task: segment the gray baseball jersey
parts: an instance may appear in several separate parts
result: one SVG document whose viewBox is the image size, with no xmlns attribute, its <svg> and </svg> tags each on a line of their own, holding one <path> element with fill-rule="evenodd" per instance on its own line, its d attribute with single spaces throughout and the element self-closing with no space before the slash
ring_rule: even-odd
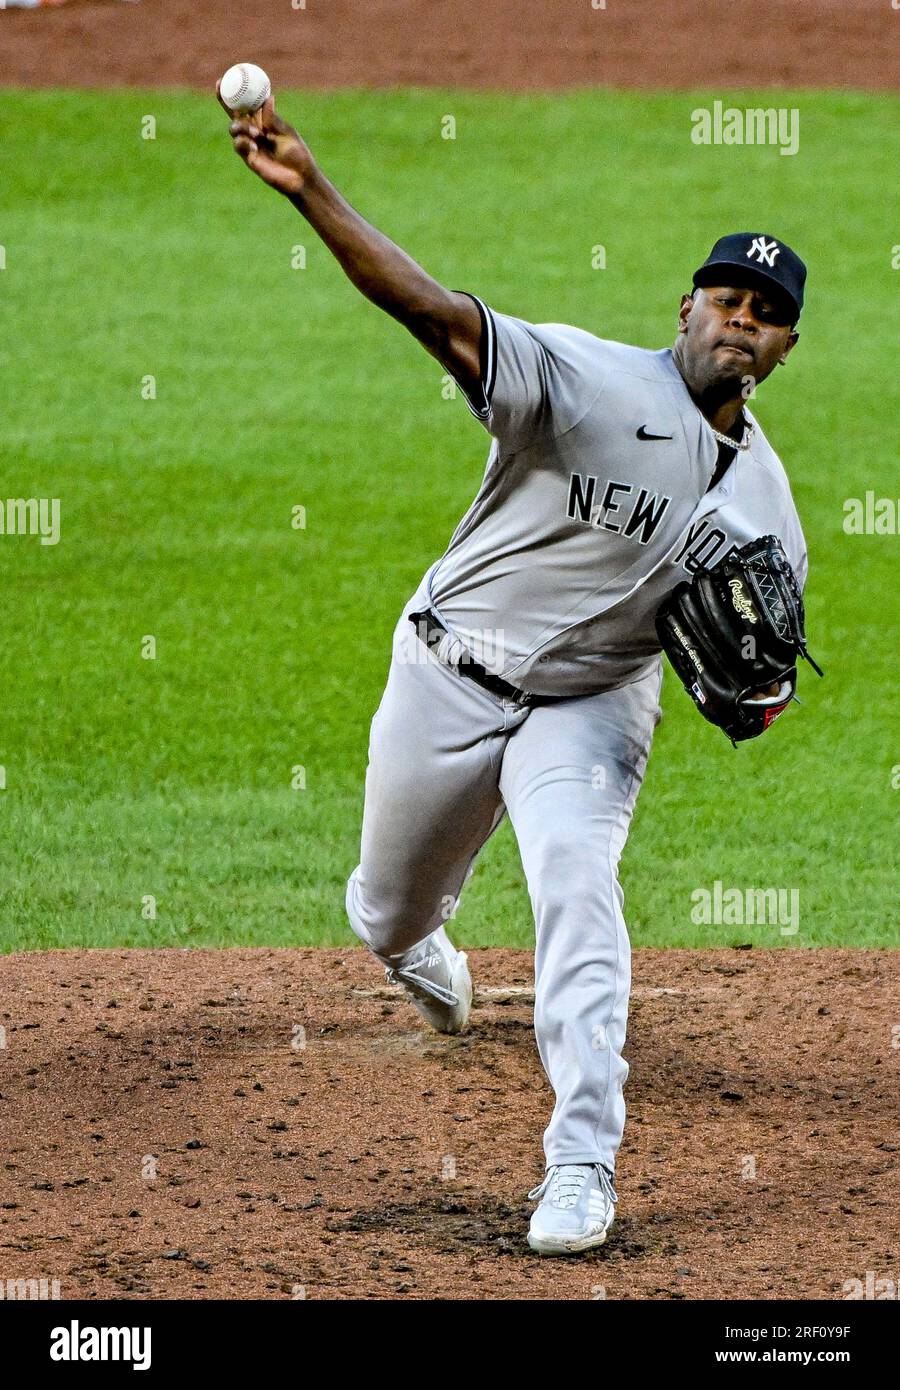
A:
<svg viewBox="0 0 900 1390">
<path fill-rule="evenodd" d="M 691 399 L 669 351 L 654 352 L 605 341 L 572 327 L 530 324 L 492 312 L 478 301 L 484 322 L 481 398 L 469 404 L 494 437 L 481 488 L 441 558 L 429 568 L 398 620 L 388 681 L 370 730 L 360 861 L 347 883 L 346 905 L 353 931 L 385 962 L 418 961 L 422 942 L 451 917 L 481 848 L 508 812 L 518 842 L 536 924 L 534 1035 L 557 1101 L 543 1140 L 547 1164 L 601 1163 L 613 1171 L 625 1120 L 623 1087 L 629 1066 L 623 1055 L 630 984 L 630 949 L 617 870 L 660 713 L 661 660 L 653 617 L 669 589 L 691 572 L 761 534 L 778 533 L 802 582 L 806 573 L 805 545 L 783 469 L 759 428 L 711 490 L 719 451 L 714 435 Z M 531 707 L 490 692 L 456 669 L 460 644 L 522 690 L 578 697 Z M 420 641 L 409 618 L 431 603 L 453 639 L 432 649 Z"/>
<path fill-rule="evenodd" d="M 664 597 L 680 580 L 762 534 L 778 535 L 802 585 L 808 568 L 805 542 L 783 466 L 748 410 L 744 413 L 754 426 L 750 443 L 709 491 L 719 452 L 714 433 L 692 399 L 669 350 L 653 351 L 604 340 L 570 325 L 535 325 L 494 311 L 476 299 L 484 323 L 480 398 L 467 403 L 493 437 L 481 488 L 443 553 L 423 579 L 434 610 L 476 659 L 519 688 L 538 694 L 581 695 L 619 687 L 646 674 L 660 650 L 653 619 Z"/>
</svg>

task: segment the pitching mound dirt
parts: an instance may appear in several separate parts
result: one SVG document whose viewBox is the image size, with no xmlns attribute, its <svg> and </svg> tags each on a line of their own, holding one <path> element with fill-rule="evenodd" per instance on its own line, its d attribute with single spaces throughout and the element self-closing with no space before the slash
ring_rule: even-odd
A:
<svg viewBox="0 0 900 1390">
<path fill-rule="evenodd" d="M 0 957 L 0 1128 L 0 1279 L 58 1279 L 62 1298 L 584 1298 L 843 1298 L 845 1281 L 900 1274 L 896 1219 L 898 1050 L 892 1047 L 900 968 L 896 954 L 841 951 L 637 951 L 629 1046 L 628 1125 L 617 1176 L 621 1214 L 606 1248 L 587 1257 L 544 1261 L 526 1249 L 527 1191 L 542 1175 L 540 1138 L 552 1104 L 531 1031 L 532 955 L 498 949 L 471 953 L 478 996 L 470 1033 L 454 1039 L 428 1033 L 360 950 L 54 952 Z"/>
</svg>

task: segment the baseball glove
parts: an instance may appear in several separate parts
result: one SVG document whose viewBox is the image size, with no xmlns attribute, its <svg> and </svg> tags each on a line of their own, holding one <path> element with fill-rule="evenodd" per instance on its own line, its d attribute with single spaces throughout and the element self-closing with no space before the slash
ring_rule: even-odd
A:
<svg viewBox="0 0 900 1390">
<path fill-rule="evenodd" d="M 726 733 L 734 744 L 761 735 L 796 696 L 796 656 L 806 658 L 821 677 L 823 671 L 807 653 L 802 592 L 778 538 L 769 534 L 735 550 L 710 569 L 700 568 L 691 581 L 679 584 L 662 605 L 655 620 L 659 639 L 675 670 L 703 716 Z"/>
</svg>

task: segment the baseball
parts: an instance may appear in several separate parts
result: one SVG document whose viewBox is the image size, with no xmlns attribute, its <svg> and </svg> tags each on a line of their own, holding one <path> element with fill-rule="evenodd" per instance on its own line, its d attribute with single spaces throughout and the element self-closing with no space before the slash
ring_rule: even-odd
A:
<svg viewBox="0 0 900 1390">
<path fill-rule="evenodd" d="M 229 68 L 222 77 L 220 84 L 220 95 L 222 100 L 229 109 L 237 114 L 251 113 L 261 108 L 271 94 L 271 85 L 269 77 L 261 67 L 252 63 L 238 63 Z"/>
</svg>

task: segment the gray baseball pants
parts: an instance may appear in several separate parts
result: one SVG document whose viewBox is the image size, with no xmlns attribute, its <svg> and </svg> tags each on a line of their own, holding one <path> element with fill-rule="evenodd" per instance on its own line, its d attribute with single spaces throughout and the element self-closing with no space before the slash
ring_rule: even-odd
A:
<svg viewBox="0 0 900 1390">
<path fill-rule="evenodd" d="M 419 639 L 406 614 L 428 604 L 422 589 L 408 601 L 394 631 L 391 671 L 370 731 L 360 861 L 347 883 L 346 906 L 353 932 L 381 956 L 404 952 L 450 918 L 480 850 L 508 812 L 517 839 L 536 924 L 534 1025 L 539 1055 L 557 1099 L 543 1142 L 547 1165 L 600 1162 L 613 1172 L 625 1122 L 623 1088 L 629 1068 L 623 1057 L 630 986 L 630 949 L 617 870 L 660 712 L 661 660 L 642 678 L 619 689 L 528 709 L 489 693 L 452 666 L 443 665 Z"/>
</svg>

